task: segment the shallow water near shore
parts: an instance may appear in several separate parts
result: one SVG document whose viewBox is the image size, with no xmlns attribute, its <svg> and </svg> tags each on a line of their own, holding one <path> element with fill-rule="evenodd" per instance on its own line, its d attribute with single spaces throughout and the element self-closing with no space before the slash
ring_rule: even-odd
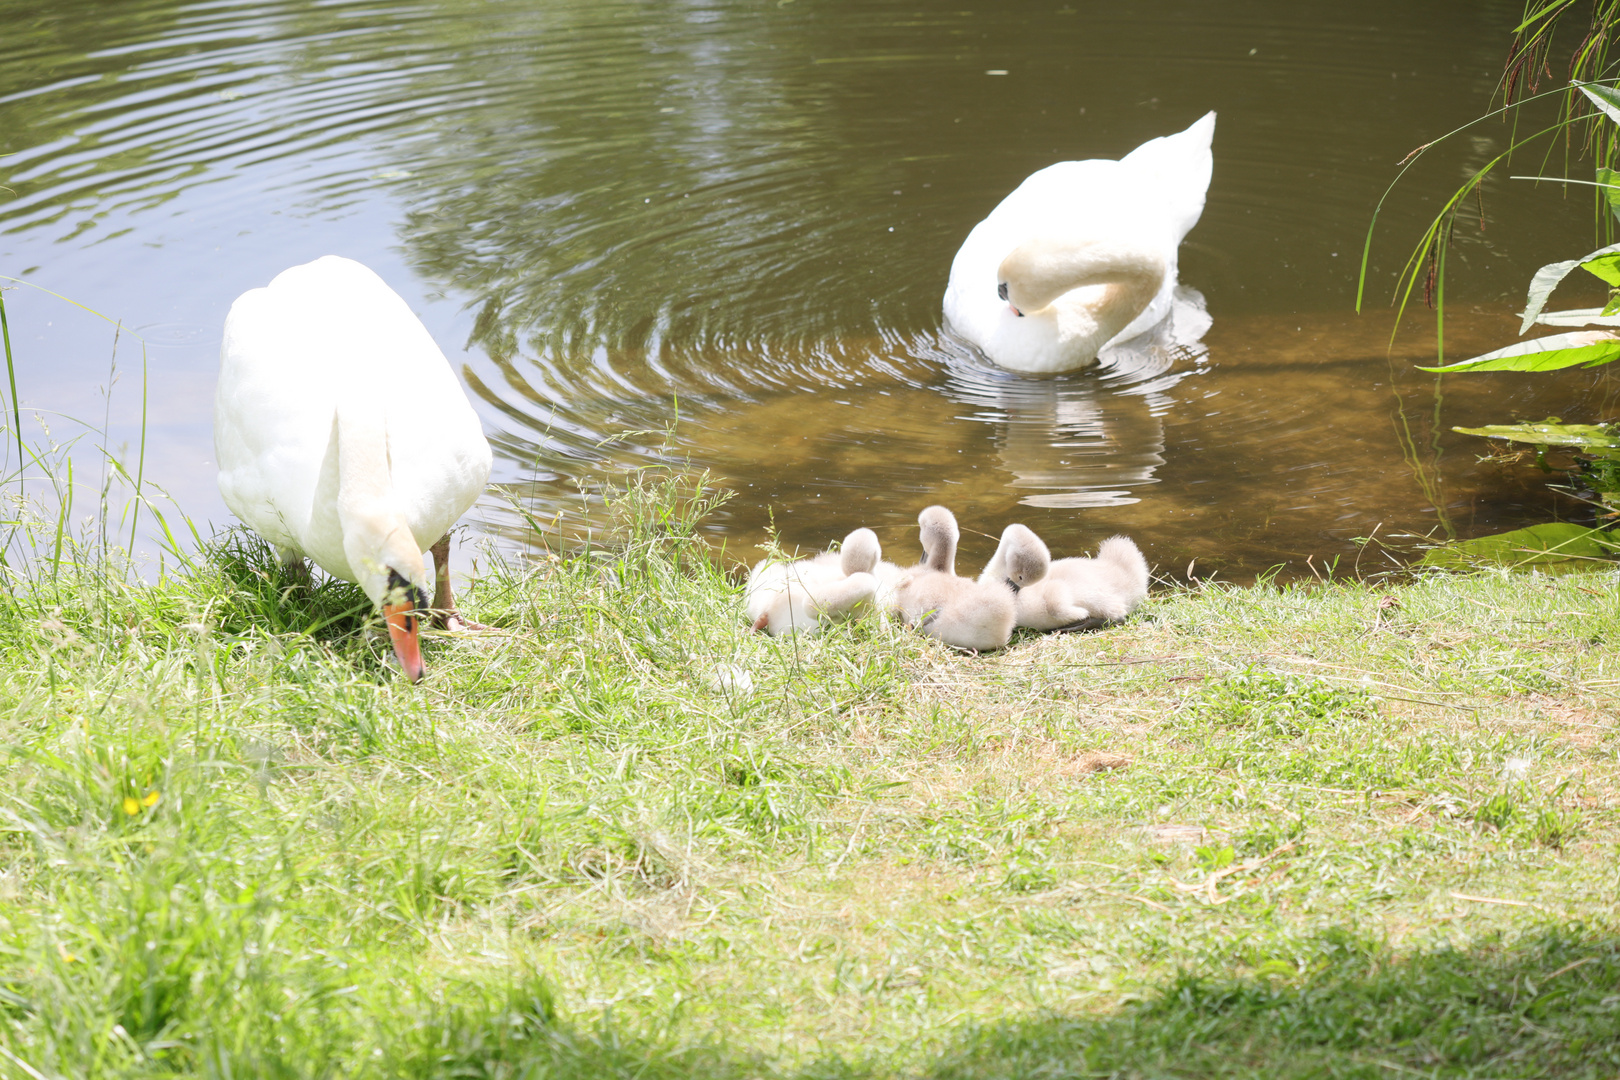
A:
<svg viewBox="0 0 1620 1080">
<path fill-rule="evenodd" d="M 372 264 L 417 310 L 463 375 L 497 451 L 496 487 L 474 515 L 476 529 L 519 551 L 535 546 L 511 499 L 566 544 L 601 527 L 600 504 L 581 496 L 638 465 L 688 459 L 739 493 L 705 528 L 730 556 L 745 562 L 773 526 L 787 546 L 820 547 L 860 524 L 874 527 L 898 559 L 914 557 L 916 510 L 943 501 L 963 519 L 963 569 L 982 563 L 1004 523 L 1022 519 L 1062 553 L 1079 553 L 1114 531 L 1133 535 L 1162 573 L 1250 577 L 1271 567 L 1387 569 L 1390 558 L 1354 539 L 1472 536 L 1584 511 L 1529 468 L 1477 461 L 1486 447 L 1449 428 L 1525 418 L 1606 419 L 1614 416 L 1614 381 L 1603 371 L 1436 379 L 1412 368 L 1434 356 L 1427 325 L 1415 318 L 1390 351 L 1389 287 L 1411 240 L 1463 172 L 1498 152 L 1507 129 L 1482 126 L 1423 162 L 1389 208 L 1374 251 L 1371 315 L 1351 313 L 1361 241 L 1375 202 L 1406 152 L 1485 110 L 1519 4 L 1277 4 L 1015 4 L 950 12 L 890 3 L 399 3 L 126 3 L 109 12 L 71 0 L 49 6 L 0 2 L 0 272 L 73 298 L 134 328 L 117 346 L 109 325 L 36 290 L 6 294 L 24 404 L 62 436 L 75 417 L 133 449 L 141 436 L 140 339 L 146 343 L 146 474 L 199 520 L 229 521 L 213 487 L 209 418 L 220 327 L 231 299 L 290 265 L 334 251 Z M 1214 325 L 1199 347 L 1056 380 L 1020 378 L 990 368 L 940 327 L 939 303 L 952 253 L 971 227 L 1028 172 L 1065 157 L 1118 157 L 1145 139 L 1179 130 L 1211 107 L 1219 113 L 1209 205 L 1182 251 L 1181 281 L 1204 295 Z M 1524 286 L 1536 265 L 1586 249 L 1591 221 L 1581 197 L 1505 180 L 1489 182 L 1478 226 L 1458 230 L 1446 353 L 1455 359 L 1512 341 Z"/>
</svg>

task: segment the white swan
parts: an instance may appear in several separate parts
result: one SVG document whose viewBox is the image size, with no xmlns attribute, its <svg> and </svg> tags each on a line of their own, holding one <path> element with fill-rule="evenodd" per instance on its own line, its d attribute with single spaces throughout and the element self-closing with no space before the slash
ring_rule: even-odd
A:
<svg viewBox="0 0 1620 1080">
<path fill-rule="evenodd" d="M 1171 311 L 1176 287 L 1178 245 L 1200 217 L 1210 179 L 1215 112 L 1210 112 L 1181 133 L 1149 140 L 1119 161 L 1096 159 L 1057 163 L 1031 175 L 972 230 L 954 259 L 943 305 L 946 322 L 1000 367 L 1027 373 L 1055 373 L 1091 367 L 1105 345 L 1130 339 L 1158 325 Z"/>
<path fill-rule="evenodd" d="M 958 649 L 984 651 L 1002 648 L 1008 643 L 1016 620 L 1014 593 L 1003 581 L 982 582 L 956 576 L 953 567 L 960 532 L 953 514 L 944 506 L 926 507 L 919 515 L 920 535 L 924 550 L 924 563 L 901 576 L 894 588 L 894 603 L 904 621 L 924 633 Z"/>
<path fill-rule="evenodd" d="M 367 267 L 346 258 L 328 256 L 281 272 L 264 288 L 249 290 L 235 301 L 226 320 L 215 408 L 215 449 L 221 494 L 233 513 L 277 548 L 284 562 L 301 569 L 306 555 L 332 576 L 357 583 L 384 614 L 394 649 L 406 675 L 415 681 L 423 675 L 416 623 L 427 612 L 428 577 L 421 553 L 432 547 L 437 578 L 432 611 L 440 622 L 456 621 L 448 565 L 448 530 L 483 492 L 493 459 L 479 422 L 444 355 L 406 303 Z"/>
<path fill-rule="evenodd" d="M 826 552 L 812 558 L 788 563 L 764 559 L 751 570 L 745 592 L 745 612 L 753 628 L 776 636 L 797 632 L 816 634 L 822 623 L 855 617 L 870 608 L 880 583 L 873 573 L 879 563 L 881 550 L 876 533 L 863 527 L 847 535 L 840 550 Z"/>
<path fill-rule="evenodd" d="M 1091 630 L 1126 618 L 1146 597 L 1150 576 L 1148 565 L 1134 542 L 1121 535 L 1103 541 L 1095 558 L 1073 557 L 1052 561 L 1046 544 L 1031 530 L 1020 524 L 1007 525 L 997 550 L 979 578 L 980 582 L 1005 582 L 1016 591 L 1017 625 L 1042 630 Z"/>
</svg>

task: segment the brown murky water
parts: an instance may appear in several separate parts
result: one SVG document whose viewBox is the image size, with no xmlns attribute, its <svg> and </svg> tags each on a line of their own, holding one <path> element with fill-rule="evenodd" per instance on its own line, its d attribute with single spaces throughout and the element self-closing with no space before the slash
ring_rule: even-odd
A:
<svg viewBox="0 0 1620 1080">
<path fill-rule="evenodd" d="M 1234 3 L 917 5 L 877 1 L 504 2 L 174 3 L 0 3 L 0 271 L 73 298 L 135 328 L 116 345 L 107 324 L 36 290 L 6 294 L 24 401 L 61 437 L 82 422 L 133 448 L 141 435 L 140 340 L 145 342 L 147 474 L 198 520 L 228 520 L 213 489 L 209 419 L 220 326 L 231 299 L 288 266 L 331 251 L 366 260 L 412 303 L 464 375 L 497 449 L 497 488 L 476 514 L 479 529 L 522 547 L 524 530 L 506 495 L 571 536 L 593 525 L 579 491 L 636 464 L 689 457 L 739 493 L 708 527 L 740 559 L 773 521 L 786 544 L 818 547 L 859 525 L 873 526 L 902 559 L 913 554 L 916 510 L 937 500 L 955 508 L 969 532 L 963 562 L 977 564 L 1004 523 L 1022 519 L 1067 553 L 1118 530 L 1134 535 L 1164 572 L 1196 565 L 1240 579 L 1274 566 L 1388 566 L 1354 537 L 1469 536 L 1581 511 L 1530 470 L 1477 461 L 1482 446 L 1448 428 L 1525 417 L 1611 418 L 1616 394 L 1606 371 L 1436 379 L 1412 368 L 1433 350 L 1420 321 L 1388 352 L 1389 313 L 1352 314 L 1356 265 L 1371 210 L 1402 156 L 1486 108 L 1519 2 Z M 951 256 L 972 225 L 1027 173 L 1061 158 L 1117 157 L 1145 139 L 1180 129 L 1211 107 L 1219 111 L 1210 201 L 1182 252 L 1181 281 L 1204 294 L 1214 325 L 1199 348 L 1097 373 L 1034 380 L 997 372 L 941 331 L 939 305 Z M 1481 223 L 1458 232 L 1446 350 L 1454 358 L 1509 342 L 1529 273 L 1590 240 L 1586 203 L 1506 178 L 1488 184 Z M 1499 149 L 1506 130 L 1487 124 L 1436 152 L 1392 199 L 1373 254 L 1373 292 L 1381 305 L 1409 244 L 1451 185 Z"/>
</svg>

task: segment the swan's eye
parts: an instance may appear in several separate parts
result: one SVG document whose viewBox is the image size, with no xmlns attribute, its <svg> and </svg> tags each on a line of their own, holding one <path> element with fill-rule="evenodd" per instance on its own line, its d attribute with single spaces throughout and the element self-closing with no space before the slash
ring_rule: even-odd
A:
<svg viewBox="0 0 1620 1080">
<path fill-rule="evenodd" d="M 998 284 L 997 291 L 998 298 L 1003 301 L 1008 301 L 1009 298 L 1008 285 L 1005 281 Z"/>
</svg>

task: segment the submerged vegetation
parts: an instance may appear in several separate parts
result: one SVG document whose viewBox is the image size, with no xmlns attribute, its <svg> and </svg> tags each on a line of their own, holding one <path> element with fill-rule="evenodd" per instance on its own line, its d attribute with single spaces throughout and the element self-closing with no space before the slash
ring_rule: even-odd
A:
<svg viewBox="0 0 1620 1080">
<path fill-rule="evenodd" d="M 8 765 L 0 779 L 0 1076 L 711 1076 L 1306 1075 L 1611 1076 L 1620 1065 L 1620 951 L 1613 920 L 1620 783 L 1613 729 L 1620 613 L 1610 575 L 1441 575 L 1389 586 L 1334 581 L 1168 591 L 1107 633 L 1022 637 L 1001 654 L 968 659 L 899 628 L 861 622 L 808 640 L 747 633 L 736 587 L 693 537 L 705 493 L 671 473 L 614 498 L 627 526 L 607 545 L 520 571 L 495 561 L 468 591 L 468 610 L 496 633 L 430 641 L 430 679 L 416 686 L 394 676 L 351 587 L 328 585 L 303 598 L 253 539 L 228 533 L 154 585 L 130 584 L 113 559 L 64 558 L 0 600 L 0 678 Z"/>
</svg>

